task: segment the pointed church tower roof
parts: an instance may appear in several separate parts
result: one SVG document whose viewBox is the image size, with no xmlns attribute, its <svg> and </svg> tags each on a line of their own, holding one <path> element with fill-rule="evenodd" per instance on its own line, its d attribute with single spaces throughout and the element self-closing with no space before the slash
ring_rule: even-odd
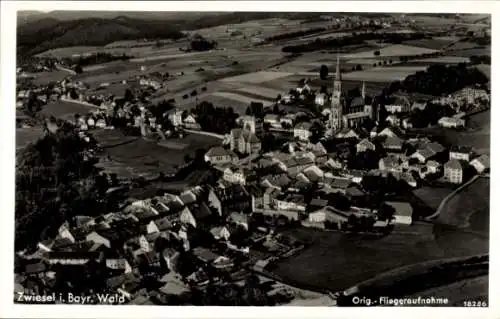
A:
<svg viewBox="0 0 500 319">
<path fill-rule="evenodd" d="M 337 52 L 337 56 L 336 69 L 335 80 L 339 80 L 339 81 L 341 80 L 340 63 L 340 58 L 338 50 Z"/>
</svg>

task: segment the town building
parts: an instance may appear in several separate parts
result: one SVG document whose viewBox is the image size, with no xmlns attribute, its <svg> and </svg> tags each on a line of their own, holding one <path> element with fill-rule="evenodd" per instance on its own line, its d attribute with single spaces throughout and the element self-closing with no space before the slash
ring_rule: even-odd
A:
<svg viewBox="0 0 500 319">
<path fill-rule="evenodd" d="M 231 130 L 230 136 L 230 149 L 238 152 L 242 154 L 254 154 L 258 153 L 261 149 L 261 142 L 254 132 L 250 130 L 246 129 L 237 129 L 239 128 Z"/>
<path fill-rule="evenodd" d="M 490 159 L 488 155 L 484 154 L 474 159 L 470 162 L 470 165 L 473 166 L 476 171 L 481 174 L 490 169 Z"/>
<path fill-rule="evenodd" d="M 218 165 L 222 165 L 232 163 L 236 160 L 238 159 L 237 155 L 232 151 L 219 146 L 215 146 L 210 149 L 207 152 L 204 157 L 206 161 L 212 163 L 210 164 Z"/>
<path fill-rule="evenodd" d="M 311 130 L 312 124 L 307 122 L 302 122 L 297 124 L 294 128 L 294 137 L 298 138 L 300 140 L 304 141 L 308 141 L 310 138 L 312 134 Z"/>
<path fill-rule="evenodd" d="M 470 147 L 453 145 L 450 149 L 449 154 L 449 159 L 455 159 L 469 162 L 471 158 L 472 154 L 472 150 Z"/>
<path fill-rule="evenodd" d="M 464 175 L 464 171 L 466 166 L 464 162 L 460 160 L 455 159 L 451 159 L 451 160 L 444 164 L 444 178 L 451 183 L 457 184 L 461 184 L 463 181 Z"/>
<path fill-rule="evenodd" d="M 438 124 L 442 127 L 447 128 L 460 128 L 465 126 L 465 121 L 466 120 L 457 118 L 449 117 L 443 117 L 438 120 Z"/>
</svg>

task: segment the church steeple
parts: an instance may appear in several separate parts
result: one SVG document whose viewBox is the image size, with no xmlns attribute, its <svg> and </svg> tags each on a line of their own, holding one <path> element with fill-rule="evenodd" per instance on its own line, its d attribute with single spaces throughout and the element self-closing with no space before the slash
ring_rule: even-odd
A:
<svg viewBox="0 0 500 319">
<path fill-rule="evenodd" d="M 333 90 L 332 95 L 340 97 L 342 92 L 341 91 L 341 80 L 340 61 L 340 57 L 338 51 L 337 53 L 336 72 L 333 85 Z"/>
<path fill-rule="evenodd" d="M 340 63 L 339 53 L 337 50 L 337 56 L 336 69 L 335 80 L 340 81 L 341 81 Z"/>
</svg>

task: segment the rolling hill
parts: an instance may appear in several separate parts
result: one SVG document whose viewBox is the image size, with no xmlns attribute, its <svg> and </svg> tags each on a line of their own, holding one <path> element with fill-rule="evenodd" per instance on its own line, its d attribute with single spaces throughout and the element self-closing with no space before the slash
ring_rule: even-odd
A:
<svg viewBox="0 0 500 319">
<path fill-rule="evenodd" d="M 145 20 L 129 18 L 124 16 L 120 16 L 112 19 L 92 18 L 65 21 L 61 21 L 53 18 L 45 18 L 18 26 L 17 34 L 18 52 L 21 55 L 31 55 L 55 48 L 73 46 L 91 46 L 104 45 L 111 42 L 123 40 L 130 40 L 144 38 L 161 38 L 165 39 L 169 38 L 176 39 L 183 37 L 183 33 L 168 21 L 160 20 Z"/>
<path fill-rule="evenodd" d="M 311 19 L 322 14 L 311 12 L 288 13 L 262 12 L 127 12 L 95 11 L 54 11 L 49 13 L 38 12 L 18 12 L 18 54 L 22 56 L 30 56 L 51 49 L 70 46 L 94 46 L 103 45 L 117 41 L 145 38 L 153 39 L 158 38 L 166 39 L 170 38 L 176 39 L 183 36 L 181 30 L 192 30 L 230 24 L 240 23 L 252 20 L 274 18 L 297 19 Z"/>
</svg>

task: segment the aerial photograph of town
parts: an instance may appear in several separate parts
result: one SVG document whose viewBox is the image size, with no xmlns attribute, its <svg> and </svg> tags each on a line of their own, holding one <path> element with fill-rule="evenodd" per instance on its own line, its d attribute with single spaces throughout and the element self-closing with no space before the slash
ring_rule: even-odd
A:
<svg viewBox="0 0 500 319">
<path fill-rule="evenodd" d="M 209 12 L 55 11 L 17 11 L 16 35 L 16 121 L 14 283 L 14 304 L 165 305 L 185 306 L 440 307 L 489 307 L 491 15 L 459 13 L 305 12 Z"/>
</svg>

